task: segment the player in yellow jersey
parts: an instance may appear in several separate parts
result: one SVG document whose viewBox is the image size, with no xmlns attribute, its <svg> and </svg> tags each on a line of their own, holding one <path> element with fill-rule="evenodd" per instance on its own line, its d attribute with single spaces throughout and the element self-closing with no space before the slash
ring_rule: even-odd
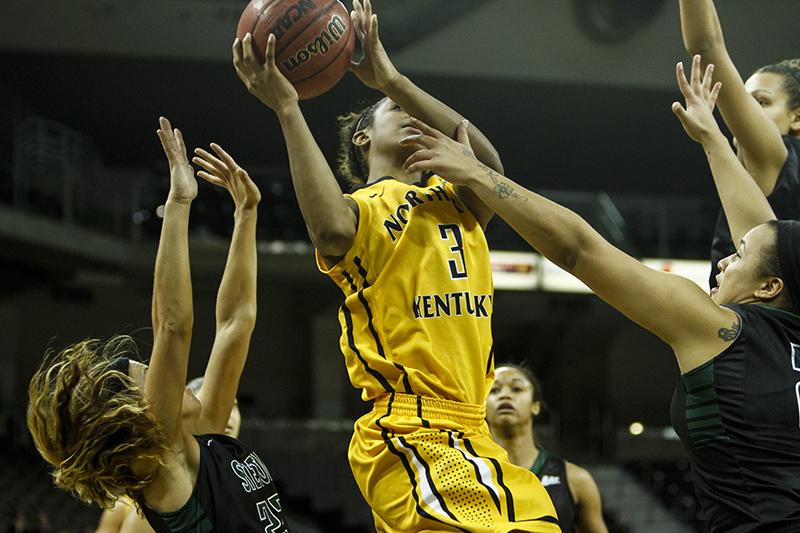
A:
<svg viewBox="0 0 800 533">
<path fill-rule="evenodd" d="M 467 135 L 463 117 L 400 75 L 389 59 L 378 37 L 378 22 L 369 1 L 355 1 L 352 19 L 365 54 L 351 69 L 363 83 L 387 96 L 375 104 L 342 120 L 344 136 L 343 163 L 355 187 L 351 194 L 344 195 L 299 109 L 297 93 L 275 66 L 275 37 L 269 36 L 264 66 L 255 57 L 250 36 L 234 44 L 234 66 L 249 91 L 277 113 L 286 141 L 295 191 L 321 267 L 346 294 L 339 316 L 342 328 L 341 344 L 351 381 L 374 408 L 357 422 L 348 457 L 356 480 L 373 513 L 376 529 L 381 532 L 507 532 L 511 531 L 560 532 L 552 503 L 534 474 L 509 463 L 505 451 L 492 441 L 485 419 L 485 400 L 493 380 L 491 325 L 493 289 L 488 250 L 483 230 L 492 213 L 469 189 L 459 189 L 437 176 L 403 171 L 402 164 L 413 151 L 401 141 L 420 132 L 408 125 L 414 115 L 442 129 Z M 469 127 L 477 157 L 493 169 L 502 169 L 496 150 L 477 129 Z"/>
</svg>

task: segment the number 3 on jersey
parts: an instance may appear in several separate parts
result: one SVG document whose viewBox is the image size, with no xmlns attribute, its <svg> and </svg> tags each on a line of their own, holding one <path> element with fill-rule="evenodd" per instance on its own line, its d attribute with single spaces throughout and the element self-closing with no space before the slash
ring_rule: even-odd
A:
<svg viewBox="0 0 800 533">
<path fill-rule="evenodd" d="M 450 242 L 455 243 L 449 248 L 452 253 L 459 255 L 458 257 L 447 261 L 452 279 L 460 279 L 467 278 L 467 275 L 463 245 L 463 239 L 461 229 L 458 224 L 438 224 L 441 239 Z"/>
</svg>

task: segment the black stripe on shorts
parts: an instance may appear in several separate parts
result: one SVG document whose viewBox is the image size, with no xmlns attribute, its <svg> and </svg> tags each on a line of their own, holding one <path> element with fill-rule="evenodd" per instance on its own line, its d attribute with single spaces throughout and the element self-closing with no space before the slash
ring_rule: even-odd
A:
<svg viewBox="0 0 800 533">
<path fill-rule="evenodd" d="M 499 500 L 499 495 L 495 493 L 489 485 L 484 482 L 477 464 L 470 460 L 464 452 L 455 446 L 455 440 L 456 436 L 454 436 L 453 432 L 448 430 L 444 430 L 448 435 L 448 440 L 450 447 L 460 452 L 466 461 L 472 465 L 475 471 L 477 481 L 489 492 L 496 507 L 498 513 L 501 513 L 501 504 Z M 474 458 L 480 458 L 473 452 L 475 451 L 468 449 Z M 459 432 L 457 438 L 463 440 L 463 433 Z"/>
<path fill-rule="evenodd" d="M 422 417 L 422 398 L 418 395 L 416 399 L 417 401 L 417 414 L 421 421 L 422 425 L 426 428 L 430 428 L 431 426 L 429 421 Z"/>
<path fill-rule="evenodd" d="M 449 510 L 447 507 L 444 499 L 437 489 L 433 481 L 429 465 L 427 463 L 422 457 L 414 446 L 410 444 L 402 437 L 398 435 L 398 439 L 404 447 L 411 451 L 422 466 L 427 480 L 433 494 L 439 503 L 441 508 L 454 522 L 459 522 L 453 514 Z"/>
<path fill-rule="evenodd" d="M 425 518 L 444 524 L 446 523 L 432 515 L 423 509 L 421 506 L 418 493 L 418 485 L 414 471 L 404 453 L 398 450 L 390 438 L 383 438 L 390 452 L 398 457 L 407 473 L 412 485 L 412 497 L 414 498 L 416 509 L 419 515 Z M 457 528 L 466 533 L 470 533 L 461 528 Z"/>
<path fill-rule="evenodd" d="M 485 458 L 492 463 L 496 471 L 498 483 L 503 490 L 506 496 L 507 506 L 507 514 L 510 521 L 515 521 L 515 511 L 513 497 L 512 493 L 503 481 L 503 475 L 501 467 L 499 463 L 496 459 L 489 457 Z M 476 456 L 480 456 L 476 452 L 471 442 L 467 439 L 463 439 L 465 446 L 469 452 Z"/>
</svg>

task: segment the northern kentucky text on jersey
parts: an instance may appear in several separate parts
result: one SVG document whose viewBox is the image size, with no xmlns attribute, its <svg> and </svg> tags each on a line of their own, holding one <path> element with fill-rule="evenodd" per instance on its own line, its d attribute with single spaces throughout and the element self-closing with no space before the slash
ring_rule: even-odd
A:
<svg viewBox="0 0 800 533">
<path fill-rule="evenodd" d="M 465 210 L 459 205 L 456 200 L 448 195 L 444 186 L 437 185 L 417 192 L 413 190 L 406 193 L 405 198 L 406 202 L 399 204 L 395 210 L 394 214 L 390 214 L 383 224 L 393 243 L 403 231 L 408 222 L 407 213 L 417 207 L 426 203 L 447 201 L 452 202 L 454 206 L 460 213 Z"/>
<path fill-rule="evenodd" d="M 444 317 L 470 315 L 480 318 L 484 317 L 488 318 L 491 314 L 492 294 L 473 294 L 468 291 L 442 294 L 419 295 L 415 296 L 412 305 L 414 319 L 424 319 Z"/>
</svg>

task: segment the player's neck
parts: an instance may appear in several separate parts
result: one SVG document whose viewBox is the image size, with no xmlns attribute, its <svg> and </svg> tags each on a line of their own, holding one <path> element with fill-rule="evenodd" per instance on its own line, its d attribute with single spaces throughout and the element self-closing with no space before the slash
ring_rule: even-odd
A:
<svg viewBox="0 0 800 533">
<path fill-rule="evenodd" d="M 535 444 L 533 434 L 532 425 L 528 423 L 517 426 L 511 426 L 493 431 L 493 437 L 507 452 L 509 456 L 509 460 L 514 464 L 526 468 L 530 468 L 538 456 L 539 451 Z"/>
<path fill-rule="evenodd" d="M 422 172 L 420 171 L 409 174 L 403 169 L 402 165 L 403 161 L 398 161 L 382 158 L 375 158 L 375 160 L 370 159 L 369 166 L 369 175 L 368 184 L 385 176 L 390 176 L 400 182 L 410 184 L 419 182 L 422 178 Z"/>
</svg>

